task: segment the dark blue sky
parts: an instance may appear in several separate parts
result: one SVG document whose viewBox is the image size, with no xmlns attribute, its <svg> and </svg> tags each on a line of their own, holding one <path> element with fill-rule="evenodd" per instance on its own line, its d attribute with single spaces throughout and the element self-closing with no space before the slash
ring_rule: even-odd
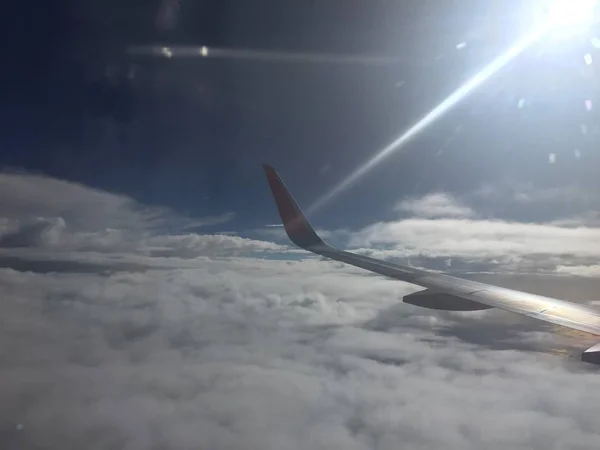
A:
<svg viewBox="0 0 600 450">
<path fill-rule="evenodd" d="M 129 195 L 148 203 L 166 205 L 193 215 L 209 215 L 232 211 L 238 215 L 228 228 L 240 231 L 277 221 L 261 168 L 262 161 L 276 166 L 302 205 L 307 205 L 396 137 L 492 59 L 517 37 L 513 6 L 491 7 L 489 2 L 420 2 L 348 1 L 181 1 L 180 20 L 171 31 L 157 30 L 154 21 L 159 2 L 83 0 L 39 3 L 42 10 L 26 5 L 12 5 L 3 20 L 13 46 L 6 59 L 4 72 L 0 164 L 4 167 L 19 167 Z M 541 44 L 527 51 L 457 107 L 331 203 L 314 221 L 329 228 L 358 227 L 392 215 L 391 206 L 402 197 L 441 189 L 459 194 L 475 190 L 483 184 L 513 181 L 547 187 L 577 184 L 592 191 L 598 188 L 598 73 L 584 61 L 585 53 L 600 58 L 587 38 L 541 52 Z M 261 62 L 248 60 L 140 58 L 125 55 L 128 45 L 206 45 L 233 49 L 248 48 L 294 52 L 389 55 L 397 61 L 380 65 Z M 121 82 L 119 90 L 107 90 L 106 74 L 117 79 L 132 70 L 131 84 Z M 460 41 L 468 44 L 463 50 L 455 48 Z M 549 154 L 556 154 L 555 163 L 549 164 Z M 584 105 L 591 100 L 591 112 Z"/>
</svg>

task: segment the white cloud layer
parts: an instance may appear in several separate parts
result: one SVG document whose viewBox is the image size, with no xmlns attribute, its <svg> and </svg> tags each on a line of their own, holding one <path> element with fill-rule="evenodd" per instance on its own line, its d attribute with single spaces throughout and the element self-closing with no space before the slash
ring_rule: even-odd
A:
<svg viewBox="0 0 600 450">
<path fill-rule="evenodd" d="M 543 204 L 561 204 L 563 205 L 574 204 L 588 208 L 599 205 L 600 197 L 595 191 L 589 189 L 585 189 L 577 185 L 572 185 L 549 187 L 537 187 L 530 183 L 526 183 L 511 181 L 507 180 L 504 184 L 496 185 L 485 185 L 471 194 L 469 198 L 479 199 L 497 204 L 514 203 L 526 204 L 532 206 Z"/>
<path fill-rule="evenodd" d="M 499 313 L 441 314 L 397 303 L 402 296 L 416 289 L 404 284 L 376 277 L 361 276 L 357 269 L 339 269 L 337 264 L 315 261 L 281 262 L 249 259 L 195 260 L 196 268 L 115 273 L 111 275 L 22 273 L 7 269 L 0 270 L 0 285 L 4 293 L 0 348 L 4 360 L 0 371 L 0 447 L 9 448 L 245 449 L 396 449 L 400 446 L 415 449 L 520 449 L 597 448 L 596 407 L 588 395 L 599 388 L 598 374 L 585 365 L 547 354 L 554 347 L 571 342 L 511 315 Z"/>
<path fill-rule="evenodd" d="M 310 449 L 379 450 L 414 449 L 596 449 L 600 438 L 593 395 L 600 387 L 597 368 L 556 354 L 566 350 L 575 354 L 597 342 L 579 333 L 565 335 L 556 327 L 503 312 L 443 313 L 401 304 L 401 297 L 420 288 L 372 275 L 342 264 L 315 260 L 278 261 L 230 256 L 259 252 L 290 252 L 287 246 L 229 235 L 159 234 L 153 225 L 181 220 L 168 210 L 143 207 L 130 199 L 49 178 L 26 175 L 0 175 L 0 207 L 8 211 L 0 223 L 0 287 L 2 294 L 0 328 L 0 449 L 164 449 L 251 450 Z M 595 250 L 596 229 L 457 219 L 419 219 L 376 224 L 356 234 L 354 244 L 384 246 L 413 257 L 426 248 L 433 256 L 477 259 L 538 253 L 565 272 L 585 271 L 574 264 L 565 267 L 563 253 L 589 259 Z M 594 300 L 600 283 L 591 276 L 570 284 L 569 278 L 515 278 L 512 282 L 529 291 L 581 301 Z"/>
<path fill-rule="evenodd" d="M 587 227 L 569 228 L 556 226 L 551 224 L 515 223 L 501 221 L 448 219 L 429 220 L 425 219 L 409 219 L 400 221 L 377 223 L 366 228 L 356 234 L 350 244 L 352 246 L 367 246 L 385 244 L 400 244 L 407 252 L 416 251 L 435 256 L 479 257 L 518 256 L 533 254 L 595 256 L 600 254 L 600 229 Z"/>
<path fill-rule="evenodd" d="M 585 277 L 600 278 L 600 265 L 594 265 L 564 266 L 562 265 L 557 267 L 557 273 L 572 275 L 576 275 Z"/>
<path fill-rule="evenodd" d="M 450 194 L 438 192 L 404 200 L 395 205 L 395 210 L 410 215 L 399 220 L 375 223 L 349 235 L 347 246 L 361 253 L 384 259 L 400 259 L 402 263 L 415 264 L 442 270 L 458 268 L 462 271 L 487 271 L 554 272 L 591 275 L 594 271 L 585 267 L 596 265 L 600 252 L 600 225 L 597 210 L 600 205 L 600 196 L 575 185 L 550 188 L 536 187 L 530 184 L 508 182 L 500 185 L 488 185 L 458 198 Z M 516 220 L 519 216 L 528 217 L 528 221 Z M 497 217 L 512 217 L 503 219 Z"/>
<path fill-rule="evenodd" d="M 125 196 L 117 195 L 94 189 L 75 183 L 56 179 L 47 176 L 27 173 L 0 173 L 0 210 L 3 218 L 17 220 L 25 218 L 53 218 L 60 217 L 76 229 L 93 230 L 100 230 L 108 228 L 146 228 L 150 226 L 162 224 L 165 217 L 171 213 L 166 208 L 146 207 Z"/>
<path fill-rule="evenodd" d="M 431 193 L 419 198 L 406 199 L 400 202 L 395 206 L 394 210 L 408 213 L 414 216 L 429 218 L 444 217 L 448 218 L 457 217 L 470 217 L 474 215 L 473 209 L 463 204 L 449 194 L 440 192 Z"/>
<path fill-rule="evenodd" d="M 223 223 L 234 217 L 231 213 L 217 217 L 185 218 L 168 209 L 143 205 L 128 197 L 97 190 L 75 183 L 59 180 L 45 176 L 22 173 L 0 173 L 0 248 L 31 248 L 53 250 L 60 253 L 90 251 L 108 253 L 134 253 L 142 255 L 172 256 L 186 258 L 205 256 L 231 256 L 254 252 L 283 252 L 287 247 L 270 242 L 217 234 L 159 234 L 160 229 L 187 229 Z"/>
</svg>

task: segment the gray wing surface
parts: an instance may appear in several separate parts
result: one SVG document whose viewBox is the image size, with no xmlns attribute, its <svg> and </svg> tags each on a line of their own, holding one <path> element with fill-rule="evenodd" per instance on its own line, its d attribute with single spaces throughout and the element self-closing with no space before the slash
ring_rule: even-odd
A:
<svg viewBox="0 0 600 450">
<path fill-rule="evenodd" d="M 405 302 L 434 309 L 457 310 L 473 310 L 491 308 L 498 308 L 550 323 L 600 336 L 600 311 L 585 305 L 504 288 L 392 263 L 338 249 L 327 244 L 317 235 L 278 174 L 274 168 L 268 165 L 263 166 L 287 235 L 294 244 L 313 253 L 342 262 L 385 276 L 427 288 L 427 290 L 404 297 Z M 584 352 L 584 360 L 592 361 L 590 350 L 600 360 L 600 344 Z"/>
</svg>

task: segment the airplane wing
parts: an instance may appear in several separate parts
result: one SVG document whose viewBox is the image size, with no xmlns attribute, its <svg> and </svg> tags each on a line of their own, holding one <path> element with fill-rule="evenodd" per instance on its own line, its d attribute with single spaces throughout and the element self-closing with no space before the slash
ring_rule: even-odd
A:
<svg viewBox="0 0 600 450">
<path fill-rule="evenodd" d="M 294 244 L 313 253 L 395 279 L 421 286 L 427 289 L 405 296 L 403 302 L 432 309 L 458 311 L 472 311 L 493 308 L 498 308 L 550 323 L 600 336 L 600 311 L 584 305 L 495 286 L 401 265 L 341 250 L 331 246 L 321 239 L 310 224 L 274 168 L 268 165 L 263 166 L 287 235 Z M 600 365 L 600 343 L 582 353 L 582 360 Z"/>
</svg>

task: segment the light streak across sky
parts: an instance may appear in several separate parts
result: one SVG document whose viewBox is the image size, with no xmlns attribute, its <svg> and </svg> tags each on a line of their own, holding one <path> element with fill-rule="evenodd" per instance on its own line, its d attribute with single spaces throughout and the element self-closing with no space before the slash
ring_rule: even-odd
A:
<svg viewBox="0 0 600 450">
<path fill-rule="evenodd" d="M 324 195 L 311 205 L 307 212 L 313 212 L 341 193 L 390 155 L 397 151 L 413 138 L 455 106 L 496 73 L 503 67 L 538 39 L 544 32 L 547 27 L 538 27 L 521 39 L 453 92 L 445 99 L 400 136 L 378 152 L 370 159 L 356 169 Z"/>
<path fill-rule="evenodd" d="M 540 0 L 542 15 L 536 19 L 531 31 L 523 37 L 453 92 L 439 104 L 426 114 L 411 127 L 351 173 L 307 208 L 309 213 L 318 209 L 340 194 L 386 158 L 401 149 L 404 145 L 453 108 L 473 92 L 532 44 L 550 32 L 572 33 L 586 29 L 597 20 L 595 11 L 599 0 Z M 243 59 L 255 61 L 307 63 L 392 64 L 402 62 L 402 58 L 367 55 L 342 55 L 286 52 L 208 47 L 204 46 L 178 46 L 172 47 L 150 46 L 129 47 L 128 53 L 132 55 L 151 55 L 169 58 L 178 57 L 187 58 L 191 57 L 212 58 Z M 457 48 L 463 48 L 461 43 Z"/>
<path fill-rule="evenodd" d="M 586 29 L 596 21 L 595 9 L 599 0 L 553 0 L 544 3 L 547 12 L 545 16 L 533 26 L 531 31 L 495 59 L 478 73 L 462 85 L 401 135 L 352 172 L 345 178 L 313 203 L 308 210 L 309 213 L 318 209 L 345 190 L 386 158 L 400 149 L 409 141 L 450 110 L 495 74 L 513 59 L 542 37 L 553 32 L 561 31 L 571 33 Z"/>
</svg>

